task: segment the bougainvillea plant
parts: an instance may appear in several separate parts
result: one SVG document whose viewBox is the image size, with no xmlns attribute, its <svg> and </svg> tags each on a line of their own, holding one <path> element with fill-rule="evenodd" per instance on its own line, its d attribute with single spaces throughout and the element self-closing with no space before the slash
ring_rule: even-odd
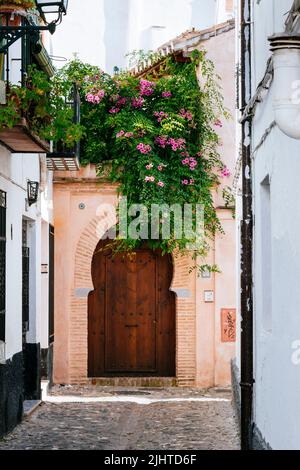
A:
<svg viewBox="0 0 300 470">
<path fill-rule="evenodd" d="M 151 204 L 202 204 L 204 208 L 205 224 L 205 240 L 198 254 L 205 256 L 208 248 L 208 240 L 222 229 L 216 213 L 213 196 L 220 183 L 221 177 L 229 177 L 229 171 L 221 161 L 218 150 L 221 143 L 218 136 L 218 130 L 227 114 L 223 107 L 223 101 L 213 63 L 206 58 L 205 52 L 195 51 L 188 63 L 177 62 L 171 57 L 167 58 L 159 70 L 141 78 L 125 73 L 112 77 L 100 70 L 75 60 L 60 72 L 64 80 L 77 81 L 81 88 L 82 104 L 82 124 L 86 130 L 86 135 L 82 142 L 81 163 L 95 163 L 101 169 L 107 160 L 112 162 L 110 177 L 112 181 L 119 184 L 120 193 L 127 197 L 128 205 L 142 203 L 150 210 Z M 187 239 L 176 240 L 173 232 L 168 240 L 150 240 L 149 244 L 166 252 L 185 251 L 187 246 Z M 143 241 L 127 239 L 118 244 L 119 249 L 133 249 Z M 199 87 L 198 70 L 202 77 Z"/>
</svg>

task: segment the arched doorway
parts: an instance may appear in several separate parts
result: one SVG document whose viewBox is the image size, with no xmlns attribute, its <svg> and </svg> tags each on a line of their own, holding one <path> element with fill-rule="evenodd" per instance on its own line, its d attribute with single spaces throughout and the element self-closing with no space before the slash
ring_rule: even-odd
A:
<svg viewBox="0 0 300 470">
<path fill-rule="evenodd" d="M 94 289 L 89 295 L 88 304 L 88 367 L 89 377 L 122 376 L 145 376 L 172 377 L 176 375 L 175 369 L 176 341 L 176 305 L 175 294 L 170 291 L 173 274 L 173 263 L 170 255 L 162 256 L 161 251 L 153 251 L 146 246 L 138 250 L 131 256 L 123 254 L 113 255 L 109 247 L 110 240 L 101 240 L 98 244 L 92 260 L 92 274 Z"/>
</svg>

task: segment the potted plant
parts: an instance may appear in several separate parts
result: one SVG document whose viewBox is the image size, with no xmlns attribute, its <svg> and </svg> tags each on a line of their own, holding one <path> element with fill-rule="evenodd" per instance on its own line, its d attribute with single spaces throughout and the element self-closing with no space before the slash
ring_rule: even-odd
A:
<svg viewBox="0 0 300 470">
<path fill-rule="evenodd" d="M 21 16 L 19 12 L 33 8 L 36 6 L 34 0 L 0 0 L 0 13 L 2 26 L 7 24 L 7 17 L 8 19 L 8 26 L 19 26 L 21 22 Z"/>
</svg>

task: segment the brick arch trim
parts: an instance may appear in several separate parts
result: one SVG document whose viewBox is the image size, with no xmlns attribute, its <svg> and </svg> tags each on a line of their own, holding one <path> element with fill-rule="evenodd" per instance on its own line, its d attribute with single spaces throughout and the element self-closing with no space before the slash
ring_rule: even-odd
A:
<svg viewBox="0 0 300 470">
<path fill-rule="evenodd" d="M 88 288 L 93 289 L 93 285 L 91 271 L 92 259 L 97 245 L 103 234 L 112 228 L 116 223 L 114 216 L 110 214 L 103 214 L 105 215 L 100 215 L 92 219 L 81 234 L 76 248 L 75 257 L 75 274 L 74 278 L 75 284 L 75 288 Z"/>
<path fill-rule="evenodd" d="M 115 225 L 116 221 L 108 216 L 104 217 L 99 216 L 92 219 L 81 234 L 76 247 L 74 271 L 75 296 L 72 296 L 71 315 L 71 336 L 70 347 L 73 352 L 70 364 L 70 379 L 72 384 L 87 380 L 87 294 L 94 289 L 92 278 L 91 269 L 93 256 L 99 240 L 104 233 Z M 193 262 L 192 257 L 188 256 L 174 255 L 173 260 L 174 266 L 171 290 L 177 294 L 176 309 L 177 326 L 176 376 L 179 385 L 191 386 L 195 383 L 196 371 L 195 304 L 195 285 L 194 276 L 189 273 L 189 268 Z M 77 327 L 80 321 L 80 328 Z"/>
</svg>

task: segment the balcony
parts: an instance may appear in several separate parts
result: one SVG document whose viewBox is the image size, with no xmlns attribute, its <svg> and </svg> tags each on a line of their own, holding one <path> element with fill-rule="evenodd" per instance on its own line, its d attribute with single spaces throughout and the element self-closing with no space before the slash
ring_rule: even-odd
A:
<svg viewBox="0 0 300 470">
<path fill-rule="evenodd" d="M 11 128 L 5 128 L 0 131 L 0 143 L 5 147 L 12 153 L 32 154 L 33 153 L 45 153 L 50 150 L 50 146 L 47 142 L 40 138 L 32 131 L 30 129 L 25 118 L 21 118 L 19 123 Z"/>
<path fill-rule="evenodd" d="M 65 99 L 65 87 L 61 86 L 52 78 L 55 72 L 50 58 L 43 44 L 40 32 L 47 30 L 53 33 L 55 29 L 55 22 L 42 26 L 35 17 L 20 15 L 16 6 L 13 17 L 7 5 L 0 5 L 0 143 L 12 153 L 47 153 L 48 168 L 72 171 L 79 169 L 79 141 L 81 137 L 79 121 L 80 113 L 80 103 L 78 91 L 70 84 L 71 94 Z"/>
<path fill-rule="evenodd" d="M 53 151 L 47 153 L 47 166 L 49 170 L 54 171 L 78 171 L 80 167 L 80 142 L 78 142 L 71 148 L 67 147 L 64 142 L 58 142 L 53 145 Z M 73 122 L 76 126 L 80 124 L 80 97 L 77 85 L 74 83 L 70 98 L 71 99 L 65 101 L 67 107 L 73 108 Z"/>
</svg>

